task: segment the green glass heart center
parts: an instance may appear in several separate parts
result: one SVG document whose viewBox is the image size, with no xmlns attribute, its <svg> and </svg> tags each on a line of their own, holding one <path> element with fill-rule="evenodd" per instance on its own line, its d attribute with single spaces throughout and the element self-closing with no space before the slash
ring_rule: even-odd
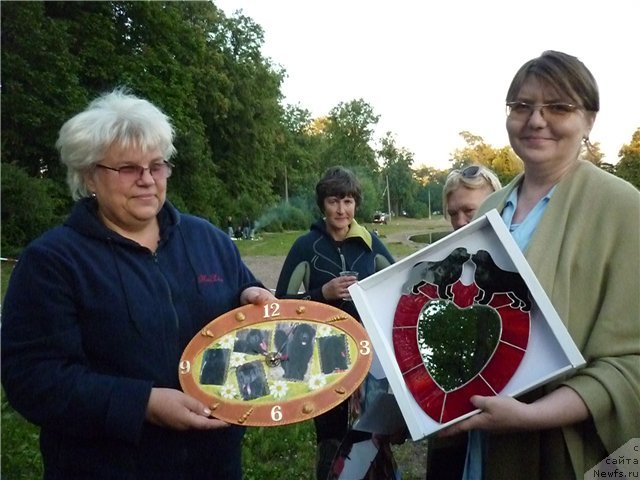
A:
<svg viewBox="0 0 640 480">
<path fill-rule="evenodd" d="M 434 300 L 425 304 L 419 316 L 417 331 L 419 350 L 424 363 L 430 375 L 441 388 L 448 392 L 462 386 L 483 370 L 495 350 L 501 336 L 501 318 L 493 308 L 481 305 L 476 305 L 466 308 L 460 308 L 449 300 Z"/>
</svg>

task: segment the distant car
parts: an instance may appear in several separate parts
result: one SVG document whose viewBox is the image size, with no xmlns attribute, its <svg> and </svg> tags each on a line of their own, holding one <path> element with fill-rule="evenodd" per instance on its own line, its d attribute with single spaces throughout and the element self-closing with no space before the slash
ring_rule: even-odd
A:
<svg viewBox="0 0 640 480">
<path fill-rule="evenodd" d="M 373 217 L 373 223 L 380 224 L 387 224 L 387 214 L 380 212 L 376 212 Z"/>
</svg>

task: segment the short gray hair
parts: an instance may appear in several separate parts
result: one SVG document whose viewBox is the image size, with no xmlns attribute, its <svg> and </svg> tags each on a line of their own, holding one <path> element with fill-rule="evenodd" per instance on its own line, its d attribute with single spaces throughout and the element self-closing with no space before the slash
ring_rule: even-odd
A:
<svg viewBox="0 0 640 480">
<path fill-rule="evenodd" d="M 102 160 L 103 156 L 108 148 L 115 144 L 125 147 L 137 146 L 145 151 L 158 148 L 167 162 L 176 152 L 173 142 L 175 131 L 168 116 L 151 103 L 130 93 L 126 88 L 118 87 L 112 91 L 104 94 L 92 101 L 85 110 L 71 118 L 61 127 L 56 145 L 60 153 L 60 160 L 67 168 L 67 182 L 74 200 L 90 196 L 84 178 L 84 174 Z"/>
</svg>

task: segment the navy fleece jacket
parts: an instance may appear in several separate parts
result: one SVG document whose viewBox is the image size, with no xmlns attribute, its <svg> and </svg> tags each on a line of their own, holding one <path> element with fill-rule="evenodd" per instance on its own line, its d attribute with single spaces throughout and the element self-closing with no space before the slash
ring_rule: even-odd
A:
<svg viewBox="0 0 640 480">
<path fill-rule="evenodd" d="M 97 217 L 97 205 L 91 198 L 78 201 L 65 224 L 45 233 L 25 249 L 15 268 L 5 297 L 2 315 L 2 382 L 11 405 L 28 420 L 41 426 L 41 446 L 46 478 L 110 478 L 119 479 L 238 478 L 238 474 L 224 469 L 239 470 L 239 446 L 244 430 L 234 427 L 211 431 L 178 432 L 146 423 L 145 410 L 152 386 L 179 388 L 178 361 L 189 340 L 209 321 L 239 305 L 240 291 L 251 285 L 260 285 L 241 259 L 238 250 L 227 235 L 203 219 L 180 213 L 167 202 L 158 215 L 161 239 L 155 253 L 106 228 Z"/>
</svg>

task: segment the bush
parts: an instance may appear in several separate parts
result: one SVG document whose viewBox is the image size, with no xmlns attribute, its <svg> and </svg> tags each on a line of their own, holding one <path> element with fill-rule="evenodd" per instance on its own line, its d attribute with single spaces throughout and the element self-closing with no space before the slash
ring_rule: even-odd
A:
<svg viewBox="0 0 640 480">
<path fill-rule="evenodd" d="M 2 255 L 6 257 L 19 255 L 20 250 L 46 230 L 60 223 L 68 210 L 71 200 L 67 193 L 63 191 L 63 187 L 49 179 L 31 177 L 22 169 L 12 164 L 2 163 L 2 196 L 1 215 L 3 231 L 1 241 Z"/>
<path fill-rule="evenodd" d="M 280 204 L 266 212 L 256 223 L 256 230 L 270 232 L 278 232 L 294 230 L 307 230 L 313 221 L 313 215 L 309 212 L 294 206 L 284 204 Z"/>
</svg>

